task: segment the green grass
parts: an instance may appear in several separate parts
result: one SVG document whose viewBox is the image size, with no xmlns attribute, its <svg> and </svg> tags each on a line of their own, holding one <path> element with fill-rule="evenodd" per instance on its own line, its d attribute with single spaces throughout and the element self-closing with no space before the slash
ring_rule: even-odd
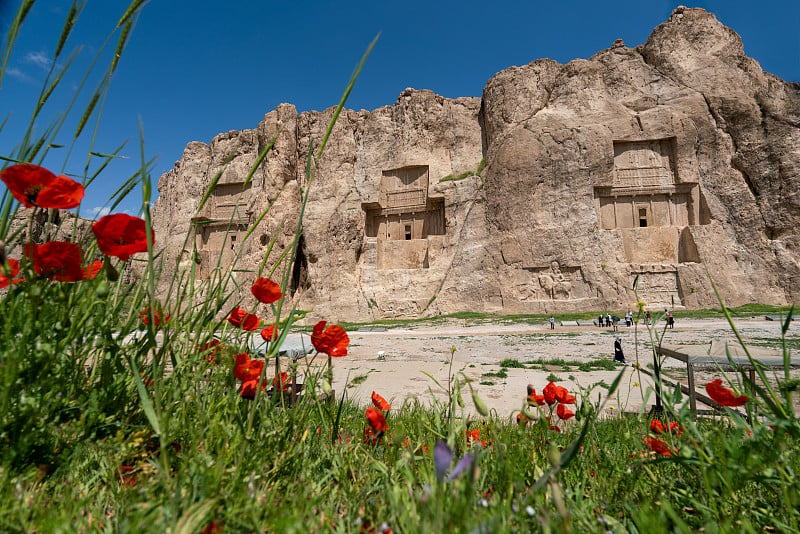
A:
<svg viewBox="0 0 800 534">
<path fill-rule="evenodd" d="M 524 364 L 518 360 L 514 359 L 504 359 L 498 364 L 503 368 L 525 368 Z"/>
<path fill-rule="evenodd" d="M 549 314 L 491 314 L 479 312 L 466 311 L 429 317 L 388 319 L 382 319 L 366 322 L 353 322 L 341 323 L 351 330 L 379 326 L 387 328 L 403 328 L 417 326 L 435 326 L 450 323 L 455 320 L 462 321 L 465 326 L 473 326 L 491 324 L 516 324 L 545 325 L 549 319 Z M 733 317 L 756 317 L 768 315 L 786 315 L 791 307 L 754 304 L 729 309 Z M 688 310 L 673 310 L 673 314 L 677 319 L 684 318 L 699 319 L 720 318 L 725 316 L 720 308 L 712 309 Z M 592 311 L 563 313 L 557 316 L 558 321 L 583 320 L 590 321 L 596 318 L 602 311 L 604 315 L 607 310 L 596 310 Z M 549 335 L 573 336 L 579 334 L 575 332 L 557 332 Z M 664 310 L 654 310 L 653 313 L 657 318 Z M 617 311 L 617 315 L 623 316 L 625 311 Z"/>
<path fill-rule="evenodd" d="M 609 358 L 602 358 L 600 359 L 594 360 L 586 362 L 580 362 L 577 366 L 578 370 L 582 372 L 590 372 L 594 370 L 613 370 L 618 369 L 619 365 Z"/>
<path fill-rule="evenodd" d="M 368 374 L 361 374 L 352 378 L 348 383 L 348 387 L 354 387 L 359 385 L 366 381 L 368 378 Z"/>
<path fill-rule="evenodd" d="M 501 367 L 500 371 L 483 373 L 481 377 L 495 378 L 499 378 L 504 379 L 508 377 L 508 374 L 506 369 Z"/>
</svg>

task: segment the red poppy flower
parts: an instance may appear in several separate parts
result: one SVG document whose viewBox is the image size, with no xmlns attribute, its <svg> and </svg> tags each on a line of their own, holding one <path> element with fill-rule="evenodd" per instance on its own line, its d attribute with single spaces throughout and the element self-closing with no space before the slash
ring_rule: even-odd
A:
<svg viewBox="0 0 800 534">
<path fill-rule="evenodd" d="M 79 205 L 85 193 L 84 187 L 79 183 L 64 176 L 57 176 L 43 167 L 31 164 L 19 164 L 8 167 L 0 173 L 0 177 L 14 197 L 27 208 L 35 207 L 61 209 L 70 209 Z"/>
<path fill-rule="evenodd" d="M 528 404 L 532 406 L 535 405 L 541 406 L 545 404 L 545 400 L 544 395 L 537 395 L 534 389 L 530 388 L 530 391 L 528 395 L 527 400 Z"/>
<path fill-rule="evenodd" d="M 275 377 L 272 382 L 273 386 L 276 390 L 286 391 L 290 390 L 289 378 L 287 372 L 281 372 L 280 377 Z"/>
<path fill-rule="evenodd" d="M 644 439 L 645 445 L 653 451 L 660 455 L 665 456 L 672 456 L 674 452 L 670 446 L 664 441 L 662 439 L 649 436 L 645 436 Z"/>
<path fill-rule="evenodd" d="M 103 266 L 103 262 L 100 260 L 95 260 L 94 262 L 85 267 L 84 272 L 84 279 L 87 280 L 94 279 L 97 275 Z"/>
<path fill-rule="evenodd" d="M 662 434 L 665 432 L 665 428 L 663 424 L 660 420 L 656 419 L 654 419 L 653 421 L 652 419 L 650 426 L 650 430 L 656 434 Z"/>
<path fill-rule="evenodd" d="M 265 364 L 263 360 L 250 359 L 246 354 L 239 354 L 237 357 L 237 362 L 234 371 L 234 377 L 243 382 L 259 379 Z"/>
<path fill-rule="evenodd" d="M 747 395 L 736 396 L 733 390 L 722 385 L 722 379 L 718 378 L 706 384 L 705 388 L 710 397 L 721 406 L 737 407 L 742 406 L 750 399 Z"/>
<path fill-rule="evenodd" d="M 366 408 L 366 417 L 369 424 L 373 431 L 380 433 L 388 431 L 389 428 L 386 420 L 382 412 L 372 407 Z"/>
<path fill-rule="evenodd" d="M 518 426 L 524 426 L 527 424 L 528 420 L 526 416 L 522 413 L 518 413 L 516 417 Z"/>
<path fill-rule="evenodd" d="M 258 383 L 258 379 L 254 379 L 243 382 L 240 388 L 239 393 L 241 398 L 253 400 L 255 398 L 256 390 Z M 261 384 L 261 391 L 265 388 L 266 385 L 263 381 Z"/>
<path fill-rule="evenodd" d="M 199 351 L 204 354 L 204 360 L 210 363 L 215 364 L 217 363 L 217 357 L 221 357 L 222 353 L 222 345 L 220 341 L 213 337 L 210 341 L 199 347 Z"/>
<path fill-rule="evenodd" d="M 574 396 L 570 394 L 566 388 L 560 386 L 556 386 L 556 399 L 559 403 L 564 404 L 574 404 L 576 400 Z"/>
<path fill-rule="evenodd" d="M 387 411 L 391 409 L 391 405 L 381 396 L 374 391 L 373 390 L 371 397 L 372 402 L 376 408 L 381 409 L 379 410 Z"/>
<path fill-rule="evenodd" d="M 282 296 L 281 288 L 277 283 L 268 278 L 261 277 L 256 280 L 251 288 L 251 291 L 258 301 L 266 304 L 270 304 L 279 300 Z"/>
<path fill-rule="evenodd" d="M 171 318 L 171 314 L 167 314 L 164 317 L 163 311 L 157 307 L 153 309 L 154 327 L 155 329 L 167 322 Z M 146 327 L 149 323 L 149 318 L 150 312 L 149 308 L 144 308 L 139 314 L 139 318 Z"/>
<path fill-rule="evenodd" d="M 340 325 L 333 325 L 326 328 L 327 321 L 319 321 L 313 328 L 311 339 L 312 344 L 317 351 L 336 357 L 347 356 L 347 348 L 349 344 L 349 338 L 345 330 Z"/>
<path fill-rule="evenodd" d="M 470 429 L 465 430 L 466 439 L 467 443 L 474 442 L 479 442 L 480 440 L 480 429 L 475 428 L 477 429 L 469 430 Z"/>
<path fill-rule="evenodd" d="M 247 331 L 253 331 L 259 328 L 260 322 L 259 318 L 255 314 L 250 314 L 236 306 L 231 312 L 229 317 L 226 319 L 233 325 L 239 327 Z"/>
<path fill-rule="evenodd" d="M 82 267 L 82 253 L 79 245 L 70 242 L 52 241 L 40 245 L 30 244 L 25 247 L 25 253 L 31 260 L 36 273 L 52 280 L 68 282 L 74 282 L 83 280 L 84 274 Z"/>
<path fill-rule="evenodd" d="M 279 336 L 277 329 L 275 329 L 274 325 L 270 325 L 261 330 L 260 334 L 263 339 L 267 342 L 271 342 L 277 340 Z"/>
<path fill-rule="evenodd" d="M 375 434 L 374 430 L 368 426 L 365 426 L 364 431 L 363 443 L 372 446 L 376 446 L 378 442 L 378 438 Z M 339 442 L 341 445 L 341 438 L 339 438 Z"/>
<path fill-rule="evenodd" d="M 565 404 L 559 403 L 556 412 L 559 418 L 565 421 L 571 419 L 575 415 L 573 411 L 567 409 Z"/>
<path fill-rule="evenodd" d="M 557 390 L 558 386 L 556 386 L 551 380 L 543 390 L 543 397 L 547 404 L 551 406 L 556 403 Z"/>
<path fill-rule="evenodd" d="M 9 258 L 6 265 L 0 264 L 0 289 L 7 287 L 11 284 L 15 284 L 24 281 L 24 279 L 13 279 L 18 276 L 20 268 L 18 260 Z"/>
<path fill-rule="evenodd" d="M 669 425 L 669 431 L 673 433 L 678 437 L 682 434 L 682 429 L 680 425 L 677 421 L 671 421 Z"/>
<path fill-rule="evenodd" d="M 147 251 L 147 241 L 145 221 L 140 218 L 121 213 L 107 215 L 95 222 L 92 227 L 99 248 L 104 255 L 117 257 L 126 262 L 132 254 Z M 155 243 L 155 234 L 151 228 L 151 240 Z"/>
<path fill-rule="evenodd" d="M 561 433 L 561 429 L 556 425 L 554 425 L 551 423 L 549 418 L 545 418 L 545 422 L 546 421 L 548 425 L 550 430 L 553 431 L 560 433 Z"/>
</svg>

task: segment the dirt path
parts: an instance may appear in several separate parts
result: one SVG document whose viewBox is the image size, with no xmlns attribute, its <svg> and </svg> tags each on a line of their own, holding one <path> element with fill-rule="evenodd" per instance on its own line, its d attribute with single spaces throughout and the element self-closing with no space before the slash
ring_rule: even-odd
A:
<svg viewBox="0 0 800 534">
<path fill-rule="evenodd" d="M 637 335 L 633 328 L 619 327 L 617 334 L 610 328 L 559 325 L 551 331 L 548 324 L 503 323 L 471 325 L 463 321 L 452 321 L 443 325 L 373 331 L 350 331 L 351 344 L 348 357 L 334 359 L 335 387 L 338 395 L 347 386 L 348 395 L 362 403 L 368 403 L 372 390 L 377 391 L 395 405 L 400 405 L 407 399 L 416 399 L 424 403 L 430 402 L 431 395 L 444 396 L 424 371 L 446 385 L 449 367 L 450 347 L 456 347 L 452 370 L 462 372 L 469 378 L 490 409 L 494 409 L 502 416 L 510 415 L 522 405 L 527 384 L 531 383 L 539 392 L 551 378 L 574 392 L 600 383 L 610 384 L 624 366 L 611 364 L 615 335 L 620 335 L 627 360 L 636 362 L 636 346 L 641 365 L 646 366 L 653 361 L 648 332 L 640 328 Z M 664 344 L 709 345 L 713 339 L 736 342 L 727 322 L 720 319 L 679 319 L 674 329 L 664 332 Z M 619 390 L 607 406 L 608 410 L 640 411 L 648 387 L 652 387 L 652 379 L 628 366 Z M 781 324 L 761 318 L 736 319 L 736 324 L 746 341 L 754 346 L 778 347 Z M 671 360 L 665 363 L 665 373 L 680 378 L 683 364 Z M 787 338 L 796 346 L 800 341 L 800 325 L 796 320 L 790 328 Z M 595 387 L 591 395 L 593 400 L 606 392 L 602 387 Z M 503 360 L 519 367 L 500 366 Z M 700 376 L 698 383 L 704 384 L 708 376 Z M 651 394 L 648 405 L 654 404 Z"/>
</svg>

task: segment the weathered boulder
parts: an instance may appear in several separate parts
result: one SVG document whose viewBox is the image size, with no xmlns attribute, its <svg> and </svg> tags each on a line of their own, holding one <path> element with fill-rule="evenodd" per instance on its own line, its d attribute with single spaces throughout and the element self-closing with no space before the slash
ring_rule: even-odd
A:
<svg viewBox="0 0 800 534">
<path fill-rule="evenodd" d="M 162 176 L 153 212 L 155 229 L 178 269 L 194 265 L 200 278 L 226 272 L 246 289 L 262 264 L 269 270 L 293 242 L 306 190 L 308 194 L 296 263 L 279 265 L 274 278 L 287 277 L 291 303 L 329 320 L 361 320 L 467 311 L 520 313 L 633 308 L 633 281 L 638 280 L 638 297 L 657 307 L 707 307 L 717 305 L 706 269 L 728 304 L 798 302 L 800 289 L 800 88 L 765 72 L 745 54 L 739 36 L 702 9 L 677 8 L 643 45 L 629 49 L 620 40 L 589 59 L 577 59 L 565 65 L 545 59 L 502 71 L 488 81 L 482 98 L 445 99 L 428 91 L 405 90 L 394 105 L 368 112 L 343 110 L 318 161 L 316 154 L 334 110 L 300 113 L 287 103 L 268 113 L 255 130 L 220 134 L 208 144 L 190 143 L 174 169 Z M 318 168 L 310 183 L 306 171 L 309 152 Z M 252 166 L 262 152 L 266 158 L 250 177 Z"/>
</svg>

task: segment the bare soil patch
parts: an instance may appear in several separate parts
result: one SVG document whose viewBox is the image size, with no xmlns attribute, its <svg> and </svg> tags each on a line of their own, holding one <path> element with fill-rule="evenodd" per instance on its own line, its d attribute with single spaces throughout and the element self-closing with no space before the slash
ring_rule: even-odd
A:
<svg viewBox="0 0 800 534">
<path fill-rule="evenodd" d="M 605 395 L 605 390 L 597 384 L 611 384 L 621 368 L 626 372 L 619 390 L 606 406 L 609 411 L 639 411 L 653 381 L 635 368 L 611 364 L 615 334 L 621 336 L 626 358 L 630 363 L 638 360 L 643 368 L 652 365 L 653 359 L 649 335 L 646 329 L 620 326 L 616 333 L 613 329 L 584 326 L 558 326 L 551 331 L 548 324 L 501 323 L 473 325 L 464 320 L 454 320 L 443 324 L 381 330 L 350 331 L 351 345 L 348 357 L 334 359 L 335 387 L 338 394 L 346 389 L 349 397 L 364 403 L 369 402 L 371 392 L 375 390 L 398 406 L 411 399 L 429 403 L 432 395 L 443 398 L 444 394 L 423 371 L 446 385 L 451 347 L 456 348 L 452 369 L 465 374 L 489 407 L 503 417 L 511 415 L 523 405 L 527 383 L 533 384 L 539 392 L 551 379 L 573 392 L 594 386 L 591 396 L 592 400 Z M 685 319 L 678 321 L 674 329 L 664 330 L 662 323 L 655 327 L 667 344 L 692 345 L 710 345 L 712 340 L 738 343 L 725 319 Z M 780 348 L 780 322 L 754 317 L 734 321 L 747 342 L 755 346 Z M 679 361 L 667 360 L 664 364 L 666 375 L 685 382 L 685 368 Z M 790 347 L 800 347 L 800 325 L 794 321 L 787 335 Z M 718 373 L 712 370 L 698 374 L 697 381 L 701 386 Z M 518 362 L 521 366 L 500 366 L 504 360 Z M 647 406 L 655 401 L 651 394 Z"/>
</svg>

